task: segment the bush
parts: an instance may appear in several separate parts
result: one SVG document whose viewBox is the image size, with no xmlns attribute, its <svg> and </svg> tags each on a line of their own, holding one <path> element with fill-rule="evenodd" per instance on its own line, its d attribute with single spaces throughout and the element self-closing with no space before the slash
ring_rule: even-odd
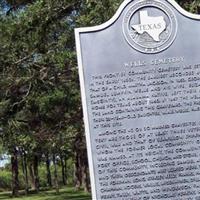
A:
<svg viewBox="0 0 200 200">
<path fill-rule="evenodd" d="M 11 172 L 8 171 L 4 169 L 1 169 L 0 172 L 0 190 L 10 190 L 11 188 L 11 184 L 10 186 L 12 179 L 12 177 Z"/>
</svg>

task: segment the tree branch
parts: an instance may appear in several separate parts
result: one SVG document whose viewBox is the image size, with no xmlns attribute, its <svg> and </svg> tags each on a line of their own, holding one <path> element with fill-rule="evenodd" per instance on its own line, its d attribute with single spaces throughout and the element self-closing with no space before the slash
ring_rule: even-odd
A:
<svg viewBox="0 0 200 200">
<path fill-rule="evenodd" d="M 22 100 L 18 102 L 15 102 L 12 106 L 13 109 L 14 107 L 14 106 L 18 105 L 24 102 L 26 98 L 26 96 L 27 98 L 30 93 L 31 87 L 32 87 L 32 83 L 30 83 L 29 86 L 28 90 L 25 96 L 23 96 Z"/>
<path fill-rule="evenodd" d="M 34 55 L 35 51 L 32 52 L 32 53 L 21 59 L 15 62 L 14 61 L 14 65 L 16 65 L 20 64 L 24 61 L 25 61 L 30 58 Z"/>
</svg>

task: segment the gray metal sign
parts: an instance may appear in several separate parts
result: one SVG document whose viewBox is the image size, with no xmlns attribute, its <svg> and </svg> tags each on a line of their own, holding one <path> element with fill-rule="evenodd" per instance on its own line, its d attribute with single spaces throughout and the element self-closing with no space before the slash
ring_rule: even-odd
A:
<svg viewBox="0 0 200 200">
<path fill-rule="evenodd" d="M 188 13 L 172 0 L 126 0 L 111 20 L 102 25 L 89 28 L 80 28 L 75 30 L 82 98 L 91 180 L 93 200 L 184 200 L 200 200 L 200 55 L 200 16 Z"/>
</svg>

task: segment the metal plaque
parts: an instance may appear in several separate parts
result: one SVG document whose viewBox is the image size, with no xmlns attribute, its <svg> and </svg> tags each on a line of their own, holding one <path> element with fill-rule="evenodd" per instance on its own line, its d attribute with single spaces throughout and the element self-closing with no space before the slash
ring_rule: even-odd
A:
<svg viewBox="0 0 200 200">
<path fill-rule="evenodd" d="M 99 26 L 88 28 L 79 28 L 75 30 L 82 98 L 91 180 L 93 200 L 200 200 L 200 55 L 200 16 L 191 14 L 182 9 L 174 0 L 125 0 L 113 18 L 104 24 Z"/>
</svg>

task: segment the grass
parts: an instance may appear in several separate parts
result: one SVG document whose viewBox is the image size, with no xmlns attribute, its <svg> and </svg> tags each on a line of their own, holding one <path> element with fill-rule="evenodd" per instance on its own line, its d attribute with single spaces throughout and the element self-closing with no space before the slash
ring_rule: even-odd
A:
<svg viewBox="0 0 200 200">
<path fill-rule="evenodd" d="M 27 196 L 22 196 L 24 195 L 17 197 L 19 198 L 11 198 L 10 193 L 6 192 L 4 192 L 0 193 L 0 200 L 11 200 L 9 199 L 16 200 L 91 200 L 91 196 L 88 194 L 82 191 L 75 191 L 74 188 L 68 188 L 66 189 L 61 189 L 59 193 L 60 194 L 55 194 L 57 193 L 53 190 L 49 191 L 43 191 L 37 194 L 30 194 Z"/>
</svg>

